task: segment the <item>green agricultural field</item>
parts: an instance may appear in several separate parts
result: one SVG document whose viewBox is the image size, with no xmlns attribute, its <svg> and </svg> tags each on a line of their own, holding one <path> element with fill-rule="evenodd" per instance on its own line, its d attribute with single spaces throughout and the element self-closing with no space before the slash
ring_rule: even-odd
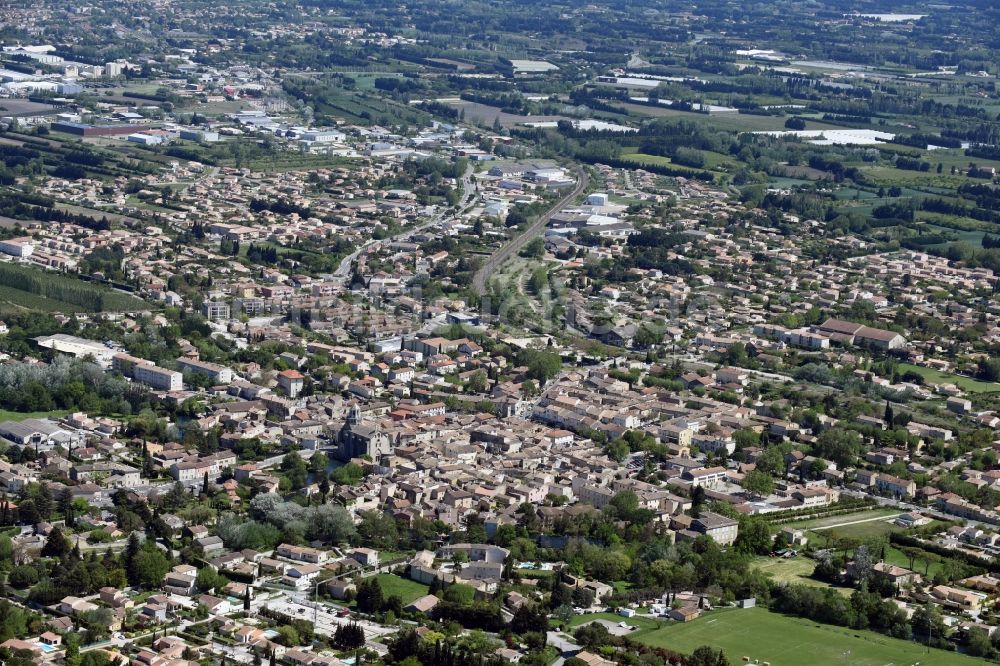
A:
<svg viewBox="0 0 1000 666">
<path fill-rule="evenodd" d="M 810 620 L 785 616 L 762 608 L 744 609 L 730 609 L 714 612 L 688 623 L 671 625 L 654 631 L 637 634 L 635 639 L 642 643 L 688 654 L 701 645 L 710 645 L 724 650 L 731 664 L 741 664 L 744 656 L 777 666 L 840 666 L 846 664 L 853 666 L 910 666 L 918 663 L 937 666 L 972 666 L 983 661 L 966 656 L 934 649 L 928 655 L 927 648 L 917 643 L 890 638 L 873 632 L 819 624 Z"/>
<path fill-rule="evenodd" d="M 707 150 L 701 150 L 705 160 L 705 168 L 712 169 L 717 169 L 721 168 L 728 169 L 735 168 L 739 161 L 728 155 Z"/>
<path fill-rule="evenodd" d="M 864 172 L 871 182 L 887 187 L 895 185 L 902 186 L 927 187 L 941 187 L 953 189 L 972 180 L 962 175 L 950 176 L 950 170 L 946 170 L 941 174 L 936 173 L 936 165 L 932 165 L 930 171 L 924 172 L 902 169 L 891 166 L 876 166 L 864 168 Z"/>
<path fill-rule="evenodd" d="M 926 229 L 935 232 L 956 234 L 960 239 L 979 245 L 985 232 L 991 232 L 995 230 L 990 223 L 979 221 L 969 217 L 942 214 L 926 211 L 918 211 L 915 216 L 916 221 L 924 223 Z"/>
<path fill-rule="evenodd" d="M 1000 392 L 1000 384 L 980 381 L 967 377 L 938 371 L 933 369 L 901 362 L 898 367 L 900 373 L 911 371 L 923 377 L 925 381 L 942 384 L 953 384 L 965 391 L 972 392 Z"/>
<path fill-rule="evenodd" d="M 948 150 L 941 150 L 927 151 L 923 153 L 922 159 L 931 163 L 935 167 L 938 162 L 942 163 L 945 173 L 950 173 L 951 166 L 955 166 L 957 169 L 966 170 L 971 162 L 981 167 L 993 167 L 1000 170 L 1000 161 L 971 157 L 964 154 L 964 150 L 958 149 L 950 149 Z"/>
<path fill-rule="evenodd" d="M 800 186 L 812 187 L 813 181 L 804 179 L 776 176 L 771 176 L 768 181 L 768 185 L 778 188 L 790 188 Z"/>
<path fill-rule="evenodd" d="M 110 223 L 121 223 L 125 222 L 138 223 L 138 219 L 114 213 L 102 211 L 75 205 L 56 202 L 55 208 L 59 210 L 64 210 L 71 213 L 81 215 L 85 215 L 95 220 L 100 220 L 105 217 Z"/>
<path fill-rule="evenodd" d="M 623 152 L 621 156 L 622 160 L 633 163 L 642 163 L 660 166 L 681 166 L 675 164 L 667 157 L 636 152 L 635 153 L 627 152 Z"/>
<path fill-rule="evenodd" d="M 403 605 L 406 605 L 423 596 L 428 593 L 429 587 L 420 583 L 392 574 L 377 574 L 376 579 L 382 588 L 383 596 L 387 598 L 395 595 L 401 598 Z"/>
<path fill-rule="evenodd" d="M 786 131 L 785 124 L 787 117 L 783 116 L 763 116 L 748 114 L 726 113 L 709 115 L 702 113 L 679 110 L 665 107 L 656 107 L 637 104 L 626 103 L 615 105 L 633 116 L 661 117 L 687 120 L 704 123 L 718 130 L 742 132 L 743 131 Z M 806 130 L 841 129 L 843 127 L 813 120 L 806 120 Z"/>
<path fill-rule="evenodd" d="M 687 166 L 675 163 L 668 157 L 637 152 L 628 152 L 627 150 L 621 154 L 620 159 L 631 164 L 637 165 L 664 166 L 687 171 L 693 174 L 706 172 L 706 170 Z M 717 154 L 702 151 L 706 156 L 706 165 L 708 165 L 708 156 L 712 154 L 714 160 L 718 162 L 721 156 Z"/>
</svg>

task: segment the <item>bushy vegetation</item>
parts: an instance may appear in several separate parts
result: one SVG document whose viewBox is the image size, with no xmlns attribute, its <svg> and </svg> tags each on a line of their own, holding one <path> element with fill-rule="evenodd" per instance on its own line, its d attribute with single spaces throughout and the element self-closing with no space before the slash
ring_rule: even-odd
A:
<svg viewBox="0 0 1000 666">
<path fill-rule="evenodd" d="M 0 408 L 20 412 L 40 412 L 57 410 L 84 411 L 89 413 L 130 414 L 142 408 L 148 400 L 146 392 L 141 386 L 123 380 L 107 373 L 99 366 L 85 361 L 58 357 L 50 364 L 45 366 L 23 363 L 12 363 L 0 365 Z"/>
</svg>

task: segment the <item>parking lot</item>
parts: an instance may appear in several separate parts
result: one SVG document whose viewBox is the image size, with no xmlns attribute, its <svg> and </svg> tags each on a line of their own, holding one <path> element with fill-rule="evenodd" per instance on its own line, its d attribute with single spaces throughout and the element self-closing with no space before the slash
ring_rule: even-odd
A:
<svg viewBox="0 0 1000 666">
<path fill-rule="evenodd" d="M 368 641 L 394 632 L 395 628 L 382 626 L 363 620 L 355 619 L 350 616 L 338 617 L 337 613 L 339 608 L 321 603 L 317 604 L 311 601 L 287 597 L 282 600 L 272 600 L 267 605 L 268 609 L 296 618 L 315 621 L 315 630 L 318 635 L 333 636 L 337 626 L 356 622 L 363 630 Z"/>
</svg>

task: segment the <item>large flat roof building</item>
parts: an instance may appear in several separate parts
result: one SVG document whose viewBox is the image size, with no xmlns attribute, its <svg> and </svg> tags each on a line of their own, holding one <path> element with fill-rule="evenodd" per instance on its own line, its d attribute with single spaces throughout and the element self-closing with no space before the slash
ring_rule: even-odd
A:
<svg viewBox="0 0 1000 666">
<path fill-rule="evenodd" d="M 33 340 L 41 347 L 80 358 L 91 356 L 99 364 L 106 368 L 111 367 L 112 357 L 116 354 L 115 350 L 99 342 L 61 333 L 37 337 Z"/>
<path fill-rule="evenodd" d="M 87 137 L 96 136 L 107 136 L 128 135 L 134 133 L 144 128 L 137 125 L 93 125 L 82 123 L 59 121 L 51 124 L 51 130 Z"/>
</svg>

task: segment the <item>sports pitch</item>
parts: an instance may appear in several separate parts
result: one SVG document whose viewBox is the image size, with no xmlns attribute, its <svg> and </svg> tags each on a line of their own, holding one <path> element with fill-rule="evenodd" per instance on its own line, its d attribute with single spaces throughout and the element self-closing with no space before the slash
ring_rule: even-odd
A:
<svg viewBox="0 0 1000 666">
<path fill-rule="evenodd" d="M 972 666 L 983 661 L 966 656 L 935 649 L 928 653 L 926 647 L 914 642 L 895 639 L 876 633 L 823 624 L 770 612 L 762 608 L 717 610 L 687 624 L 674 624 L 649 632 L 636 633 L 635 639 L 649 645 L 667 648 L 679 652 L 688 653 L 705 644 L 724 649 L 731 663 L 735 665 L 742 664 L 744 655 L 761 663 L 768 662 L 773 666 L 914 666 Z"/>
</svg>

